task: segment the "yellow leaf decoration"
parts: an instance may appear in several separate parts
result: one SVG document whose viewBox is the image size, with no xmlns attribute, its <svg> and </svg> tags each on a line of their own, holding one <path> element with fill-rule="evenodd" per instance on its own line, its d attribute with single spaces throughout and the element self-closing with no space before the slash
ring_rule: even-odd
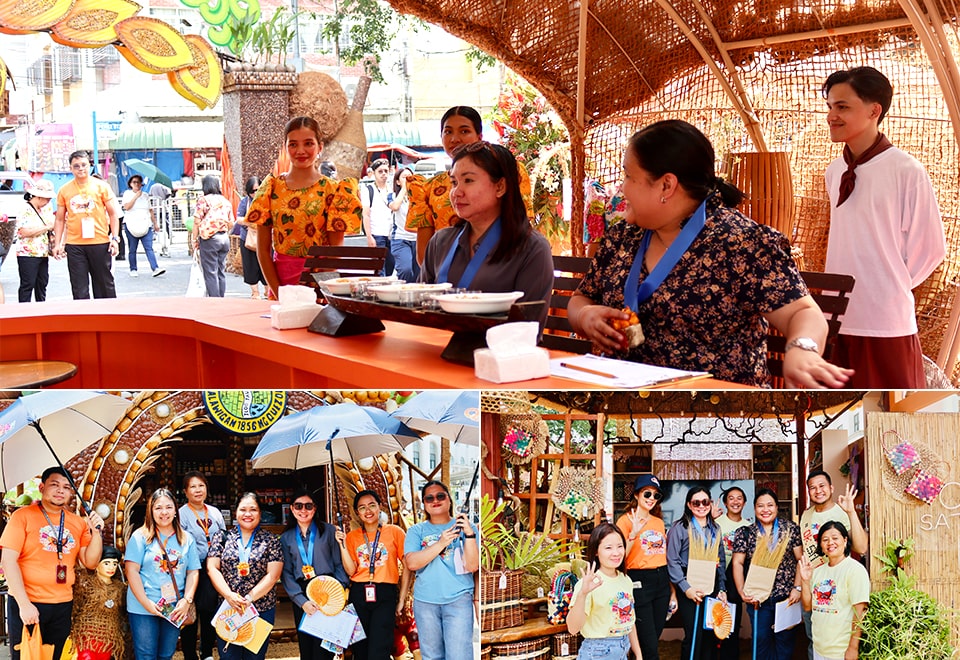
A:
<svg viewBox="0 0 960 660">
<path fill-rule="evenodd" d="M 9 34 L 21 34 L 46 29 L 63 19 L 72 8 L 75 0 L 0 0 L 0 31 Z"/>
<path fill-rule="evenodd" d="M 126 60 L 137 69 L 152 74 L 165 73 L 193 65 L 194 57 L 183 36 L 170 26 L 161 20 L 147 17 L 135 16 L 116 23 L 116 32 L 122 44 L 115 47 Z"/>
<path fill-rule="evenodd" d="M 132 0 L 76 0 L 72 9 L 62 20 L 52 27 L 52 39 L 63 45 L 73 47 L 97 47 L 109 45 L 119 39 L 115 27 L 118 22 L 135 16 L 143 7 Z"/>
<path fill-rule="evenodd" d="M 222 74 L 219 60 L 215 51 L 203 38 L 195 35 L 186 35 L 184 38 L 194 56 L 194 65 L 167 74 L 170 83 L 179 94 L 196 104 L 201 110 L 214 107 L 220 97 L 222 82 Z"/>
</svg>

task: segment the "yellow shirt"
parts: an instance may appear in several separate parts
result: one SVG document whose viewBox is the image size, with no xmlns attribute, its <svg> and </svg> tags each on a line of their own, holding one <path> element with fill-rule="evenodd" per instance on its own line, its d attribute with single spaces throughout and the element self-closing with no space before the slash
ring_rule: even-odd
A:
<svg viewBox="0 0 960 660">
<path fill-rule="evenodd" d="M 408 231 L 416 231 L 421 228 L 432 228 L 436 231 L 454 225 L 457 217 L 450 201 L 451 180 L 448 172 L 442 171 L 427 179 L 421 175 L 413 175 L 407 179 L 409 206 L 406 227 Z M 519 185 L 528 217 L 533 219 L 533 211 L 531 195 L 531 185 L 528 173 L 522 164 L 518 162 Z"/>
<path fill-rule="evenodd" d="M 278 253 L 295 257 L 307 257 L 310 247 L 328 244 L 327 232 L 357 233 L 361 228 L 362 208 L 357 191 L 356 179 L 347 179 L 337 182 L 322 176 L 312 187 L 298 189 L 290 189 L 283 178 L 270 175 L 261 184 L 249 206 L 245 220 L 249 224 L 273 227 L 272 235 L 274 250 Z"/>
<path fill-rule="evenodd" d="M 598 571 L 596 575 L 604 582 L 586 596 L 585 609 L 586 619 L 580 634 L 585 638 L 596 638 L 621 637 L 630 633 L 634 625 L 635 617 L 632 582 L 628 576 L 619 572 L 614 579 Z M 571 608 L 581 595 L 582 580 L 575 585 L 571 602 Z"/>
</svg>

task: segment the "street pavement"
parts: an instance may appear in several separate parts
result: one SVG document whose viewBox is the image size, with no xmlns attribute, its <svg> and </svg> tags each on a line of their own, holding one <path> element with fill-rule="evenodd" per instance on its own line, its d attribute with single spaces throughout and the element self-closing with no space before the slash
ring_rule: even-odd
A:
<svg viewBox="0 0 960 660">
<path fill-rule="evenodd" d="M 187 289 L 192 259 L 188 253 L 185 235 L 174 232 L 174 242 L 170 248 L 170 257 L 162 257 L 157 250 L 158 267 L 166 269 L 166 274 L 153 278 L 142 245 L 137 257 L 139 277 L 132 278 L 127 260 L 114 262 L 113 272 L 118 298 L 169 296 L 184 296 Z M 67 268 L 66 259 L 58 260 L 49 258 L 50 282 L 47 289 L 47 301 L 71 300 L 72 296 Z M 19 273 L 15 254 L 13 249 L 0 268 L 0 279 L 7 304 L 18 304 Z M 242 276 L 226 272 L 226 297 L 248 298 L 251 292 L 250 287 L 243 282 Z"/>
</svg>

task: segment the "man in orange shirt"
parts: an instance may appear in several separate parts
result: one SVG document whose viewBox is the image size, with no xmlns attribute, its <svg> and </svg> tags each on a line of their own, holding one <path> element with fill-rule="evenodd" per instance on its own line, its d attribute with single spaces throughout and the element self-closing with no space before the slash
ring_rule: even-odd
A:
<svg viewBox="0 0 960 660">
<path fill-rule="evenodd" d="M 108 184 L 90 174 L 90 160 L 87 151 L 76 151 L 70 155 L 69 160 L 74 179 L 63 186 L 58 193 L 54 234 L 53 257 L 60 259 L 66 256 L 72 291 L 74 299 L 89 299 L 92 280 L 94 298 L 116 298 L 116 293 L 113 275 L 111 270 L 113 258 L 119 251 L 119 207 L 116 197 Z"/>
<path fill-rule="evenodd" d="M 23 626 L 39 624 L 43 643 L 55 645 L 53 658 L 59 658 L 66 640 L 70 634 L 72 619 L 72 587 L 75 581 L 75 566 L 78 559 L 91 571 L 98 567 L 102 550 L 101 530 L 104 521 L 93 511 L 85 520 L 66 508 L 73 492 L 63 467 L 51 467 L 43 472 L 40 485 L 41 499 L 34 504 L 19 509 L 12 514 L 0 539 L 2 554 L 0 561 L 9 589 L 9 629 L 11 660 L 20 660 L 19 647 Z"/>
</svg>

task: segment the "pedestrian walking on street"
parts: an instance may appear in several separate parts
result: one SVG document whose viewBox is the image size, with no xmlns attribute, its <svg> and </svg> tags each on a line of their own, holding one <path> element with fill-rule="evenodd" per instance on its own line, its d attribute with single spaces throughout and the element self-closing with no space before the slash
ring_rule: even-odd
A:
<svg viewBox="0 0 960 660">
<path fill-rule="evenodd" d="M 127 184 L 130 188 L 123 193 L 121 205 L 124 212 L 125 228 L 127 239 L 128 257 L 131 277 L 138 277 L 137 258 L 138 245 L 142 242 L 145 253 L 154 277 L 162 276 L 167 270 L 159 267 L 153 248 L 155 232 L 159 232 L 160 228 L 158 221 L 150 204 L 149 197 L 143 189 L 143 180 L 140 175 L 136 174 L 129 178 Z"/>
<path fill-rule="evenodd" d="M 53 254 L 55 258 L 67 258 L 69 276 L 74 299 L 89 299 L 91 281 L 95 298 L 116 298 L 116 291 L 112 270 L 112 259 L 118 250 L 120 209 L 113 191 L 106 182 L 91 176 L 89 154 L 85 151 L 77 151 L 70 154 L 69 161 L 74 178 L 62 187 L 58 193 Z"/>
<path fill-rule="evenodd" d="M 46 292 L 49 279 L 49 256 L 50 252 L 49 235 L 55 224 L 55 217 L 49 205 L 50 200 L 55 196 L 53 184 L 47 180 L 40 180 L 29 186 L 24 194 L 24 203 L 18 214 L 17 233 L 17 257 L 20 280 L 18 296 L 19 302 L 31 302 L 31 295 L 37 302 L 46 300 Z"/>
<path fill-rule="evenodd" d="M 203 178 L 202 183 L 203 196 L 198 199 L 194 217 L 193 238 L 195 249 L 199 249 L 200 262 L 203 273 L 207 297 L 224 297 L 226 289 L 225 264 L 230 245 L 229 233 L 236 221 L 232 206 L 222 194 L 219 178 L 209 175 Z"/>
</svg>

